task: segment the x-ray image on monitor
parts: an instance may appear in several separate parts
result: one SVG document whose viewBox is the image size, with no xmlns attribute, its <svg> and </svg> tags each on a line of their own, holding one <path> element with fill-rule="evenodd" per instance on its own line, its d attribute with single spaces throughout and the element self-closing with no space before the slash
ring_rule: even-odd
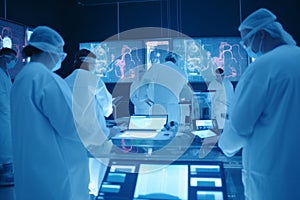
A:
<svg viewBox="0 0 300 200">
<path fill-rule="evenodd" d="M 152 39 L 154 40 L 147 40 L 145 41 L 146 55 L 147 56 L 146 61 L 147 69 L 149 69 L 152 65 L 153 64 L 161 63 L 165 62 L 165 58 L 170 49 L 170 43 L 169 39 L 156 39 L 158 40 Z"/>
<path fill-rule="evenodd" d="M 25 63 L 25 60 L 22 59 L 22 55 L 21 53 L 23 48 L 25 44 L 25 26 L 20 24 L 9 21 L 2 19 L 0 19 L 0 49 L 4 47 L 6 47 L 11 48 L 17 52 L 17 61 L 16 66 L 12 69 L 9 70 L 11 78 L 14 79 L 18 72 L 21 70 Z"/>
<path fill-rule="evenodd" d="M 131 82 L 135 80 L 137 76 L 137 67 L 143 65 L 145 57 L 144 54 L 144 50 L 142 45 L 142 41 L 136 40 L 125 41 L 121 40 L 115 41 L 93 42 L 80 43 L 80 49 L 88 49 L 97 55 L 96 62 L 96 66 L 95 73 L 100 76 L 104 82 Z"/>
<path fill-rule="evenodd" d="M 189 82 L 209 82 L 215 78 L 215 69 L 219 68 L 223 69 L 225 73 L 225 77 L 231 81 L 238 81 L 243 72 L 248 64 L 248 57 L 246 52 L 239 43 L 241 39 L 238 37 L 213 37 L 209 38 L 180 39 L 173 39 L 173 51 L 181 55 L 181 62 L 188 74 Z"/>
</svg>

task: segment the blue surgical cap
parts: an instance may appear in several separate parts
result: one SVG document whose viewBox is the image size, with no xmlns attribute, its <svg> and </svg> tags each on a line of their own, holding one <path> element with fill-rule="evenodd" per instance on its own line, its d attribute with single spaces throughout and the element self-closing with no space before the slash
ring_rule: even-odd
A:
<svg viewBox="0 0 300 200">
<path fill-rule="evenodd" d="M 260 8 L 248 16 L 240 25 L 238 29 L 240 32 L 244 30 L 249 29 L 249 33 L 244 37 L 247 37 L 251 35 L 253 35 L 260 30 L 264 30 L 268 32 L 274 38 L 279 38 L 286 42 L 287 44 L 296 45 L 295 41 L 290 34 L 285 31 L 280 23 L 276 21 L 277 17 L 271 12 L 268 10 L 264 8 Z"/>
<path fill-rule="evenodd" d="M 49 27 L 45 26 L 37 26 L 39 27 L 35 28 L 32 34 L 28 43 L 28 45 L 32 46 L 42 51 L 56 53 L 62 53 L 63 51 L 64 41 L 60 34 L 58 33 L 54 30 Z"/>
</svg>

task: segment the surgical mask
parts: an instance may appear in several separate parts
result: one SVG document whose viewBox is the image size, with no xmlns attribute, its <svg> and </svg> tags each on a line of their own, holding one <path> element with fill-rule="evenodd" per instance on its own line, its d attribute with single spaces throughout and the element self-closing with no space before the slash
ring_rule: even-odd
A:
<svg viewBox="0 0 300 200">
<path fill-rule="evenodd" d="M 10 62 L 6 64 L 7 69 L 11 69 L 15 67 L 16 63 L 16 61 L 15 60 L 11 60 Z"/>
<path fill-rule="evenodd" d="M 259 45 L 258 52 L 255 53 L 252 49 L 252 47 L 254 40 L 255 36 L 254 36 L 251 41 L 251 42 L 245 49 L 249 57 L 254 58 L 255 58 L 255 59 L 259 57 L 263 54 L 262 51 L 263 38 L 262 37 Z"/>
<path fill-rule="evenodd" d="M 54 68 L 51 69 L 51 71 L 54 71 L 52 72 L 59 70 L 61 67 L 62 61 L 60 58 L 59 60 L 56 64 Z"/>
<path fill-rule="evenodd" d="M 53 72 L 59 70 L 61 67 L 62 62 L 65 58 L 67 54 L 63 52 L 61 53 L 54 53 L 57 54 L 59 59 L 58 60 L 54 67 L 50 70 L 53 71 Z M 49 54 L 51 58 L 53 61 L 55 60 L 52 55 L 51 53 Z"/>
<path fill-rule="evenodd" d="M 257 57 L 261 57 L 259 56 L 263 55 L 262 48 L 263 42 L 263 38 L 261 38 L 260 44 L 258 50 L 258 52 L 256 54 Z"/>
<path fill-rule="evenodd" d="M 257 54 L 252 50 L 251 46 L 247 46 L 249 47 L 245 47 L 247 48 L 245 49 L 249 57 L 253 58 L 257 58 Z"/>
</svg>

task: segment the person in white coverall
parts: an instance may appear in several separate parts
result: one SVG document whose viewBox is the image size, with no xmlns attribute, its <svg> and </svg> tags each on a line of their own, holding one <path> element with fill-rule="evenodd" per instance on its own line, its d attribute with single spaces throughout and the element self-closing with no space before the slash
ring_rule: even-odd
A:
<svg viewBox="0 0 300 200">
<path fill-rule="evenodd" d="M 233 97 L 234 91 L 232 83 L 226 77 L 225 79 L 225 74 L 223 69 L 218 67 L 215 71 L 216 78 L 210 82 L 210 83 L 207 90 L 210 91 L 212 101 L 211 110 L 211 118 L 215 120 L 216 120 L 218 129 L 223 129 L 225 123 L 228 118 L 229 115 Z"/>
<path fill-rule="evenodd" d="M 148 97 L 148 83 L 143 83 L 142 78 L 145 73 L 145 70 L 141 68 L 141 69 L 138 70 L 138 75 L 137 79 L 133 82 L 132 83 L 130 87 L 130 99 L 134 106 L 134 114 L 138 114 L 136 115 L 142 114 L 146 115 L 150 114 L 150 109 L 154 102 L 151 101 Z"/>
<path fill-rule="evenodd" d="M 13 176 L 13 169 L 12 165 L 13 159 L 12 160 L 11 134 L 10 111 L 10 93 L 12 85 L 12 81 L 8 70 L 14 68 L 16 61 L 16 57 L 17 53 L 12 49 L 4 47 L 0 51 L 0 186 L 13 184 L 14 181 Z"/>
<path fill-rule="evenodd" d="M 249 56 L 255 58 L 255 61 L 249 65 L 236 86 L 232 113 L 229 117 L 230 126 L 226 126 L 219 140 L 218 145 L 226 155 L 232 156 L 242 148 L 242 160 L 243 166 L 242 175 L 245 192 L 245 196 L 247 200 L 277 200 L 300 199 L 300 174 L 299 149 L 297 143 L 300 139 L 299 117 L 300 109 L 300 48 L 296 46 L 294 39 L 285 31 L 280 23 L 276 21 L 276 16 L 267 9 L 261 8 L 252 13 L 243 21 L 239 27 L 241 35 L 241 42 L 247 51 Z"/>
<path fill-rule="evenodd" d="M 26 64 L 16 77 L 11 92 L 11 109 L 13 156 L 15 175 L 15 187 L 16 199 L 45 200 L 88 200 L 89 196 L 88 185 L 89 181 L 88 162 L 87 152 L 78 135 L 74 122 L 72 111 L 72 95 L 68 86 L 64 80 L 52 71 L 59 69 L 66 55 L 63 50 L 64 42 L 63 38 L 54 30 L 46 26 L 38 26 L 33 32 L 27 45 L 22 52 L 25 57 L 30 57 L 30 62 Z"/>
<path fill-rule="evenodd" d="M 149 70 L 142 76 L 141 83 L 148 84 L 147 93 L 147 99 L 143 95 L 139 98 L 145 99 L 151 106 L 149 113 L 152 114 L 168 114 L 168 122 L 173 121 L 178 123 L 181 122 L 181 108 L 179 103 L 181 99 L 181 92 L 187 87 L 188 79 L 186 72 L 178 65 L 178 55 L 174 53 L 169 52 L 166 57 L 164 63 L 160 64 L 153 64 Z"/>
<path fill-rule="evenodd" d="M 78 100 L 77 92 L 79 86 L 81 87 L 85 87 L 87 83 L 94 83 L 88 86 L 90 89 L 86 88 L 86 90 L 91 91 L 91 87 L 95 87 L 93 92 L 93 96 L 87 101 L 90 102 L 95 101 L 94 108 L 92 112 L 85 116 L 90 120 L 95 116 L 95 122 L 93 126 L 99 127 L 100 132 L 106 137 L 109 137 L 110 130 L 106 126 L 105 118 L 112 114 L 112 95 L 110 94 L 101 78 L 94 74 L 95 69 L 96 57 L 94 53 L 87 49 L 81 49 L 76 53 L 73 67 L 74 71 L 70 75 L 65 78 L 65 80 L 71 89 L 73 93 L 73 100 Z M 89 186 L 90 194 L 97 195 L 99 187 L 99 183 L 101 182 L 103 177 L 106 170 L 106 165 L 100 160 L 91 157 L 89 160 L 90 174 L 90 182 Z M 87 110 L 88 104 L 82 104 L 84 108 L 83 110 Z M 89 145 L 91 142 L 85 140 L 85 145 Z M 95 82 L 90 82 L 90 80 L 95 80 Z M 88 129 L 92 129 L 90 126 Z M 98 130 L 93 132 L 99 132 Z M 103 142 L 99 142 L 99 146 L 100 144 Z M 94 145 L 98 145 L 95 142 Z M 83 80 L 86 78 L 87 80 Z"/>
</svg>

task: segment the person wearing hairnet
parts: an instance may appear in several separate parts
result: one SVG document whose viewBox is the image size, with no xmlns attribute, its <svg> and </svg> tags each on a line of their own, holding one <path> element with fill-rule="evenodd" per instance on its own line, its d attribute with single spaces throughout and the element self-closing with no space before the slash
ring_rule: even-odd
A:
<svg viewBox="0 0 300 200">
<path fill-rule="evenodd" d="M 236 87 L 233 106 L 232 113 L 229 119 L 230 126 L 226 126 L 219 140 L 219 146 L 227 156 L 232 156 L 242 148 L 242 160 L 243 166 L 242 175 L 246 199 L 257 200 L 267 200 L 300 199 L 300 162 L 298 161 L 299 153 L 297 143 L 300 139 L 298 124 L 299 120 L 300 106 L 299 102 L 300 96 L 300 48 L 296 44 L 291 35 L 285 31 L 280 23 L 276 21 L 276 16 L 271 12 L 265 8 L 261 8 L 252 13 L 240 24 L 239 29 L 241 36 L 241 42 L 245 47 L 250 57 L 254 57 L 255 61 L 248 66 Z"/>
<path fill-rule="evenodd" d="M 87 128 L 95 133 L 99 133 L 99 129 L 101 134 L 107 138 L 102 139 L 106 141 L 109 136 L 110 131 L 106 126 L 105 118 L 112 114 L 112 95 L 110 94 L 101 78 L 94 74 L 95 69 L 96 57 L 94 53 L 87 49 L 81 49 L 76 53 L 73 68 L 74 70 L 65 80 L 71 89 L 73 93 L 73 100 L 82 102 L 81 96 L 79 98 L 78 91 L 82 88 L 86 90 L 86 92 L 92 92 L 91 98 L 81 104 L 82 108 L 80 113 L 86 116 L 89 121 L 93 121 L 93 116 L 95 116 L 95 123 Z M 92 157 L 89 159 L 90 175 L 90 185 L 89 183 L 90 194 L 97 195 L 98 191 L 98 184 L 102 179 L 106 170 L 106 165 L 100 161 L 100 162 Z M 94 139 L 85 137 L 83 140 L 87 148 L 93 142 L 94 145 L 99 145 L 103 142 L 100 140 L 98 144 L 94 141 L 98 141 L 98 134 L 88 133 L 89 136 L 94 135 Z M 94 105 L 94 109 L 90 109 L 91 113 L 85 112 L 89 106 L 91 101 L 97 102 Z M 91 126 L 100 127 L 92 129 Z M 82 135 L 87 133 L 80 133 L 81 137 Z M 90 95 L 83 95 L 88 97 Z M 110 149 L 106 149 L 107 152 Z M 81 93 L 80 96 L 84 94 Z"/>
<path fill-rule="evenodd" d="M 65 79 L 71 89 L 73 90 L 74 83 L 76 78 L 78 74 L 78 72 L 83 73 L 87 73 L 92 76 L 97 77 L 97 87 L 95 95 L 97 103 L 97 106 L 99 106 L 99 109 L 97 109 L 99 118 L 100 117 L 101 119 L 103 116 L 108 117 L 111 115 L 113 110 L 112 105 L 112 96 L 101 79 L 101 78 L 96 76 L 94 73 L 95 72 L 96 56 L 94 53 L 89 50 L 85 49 L 81 49 L 76 53 L 73 67 L 74 71 L 67 77 Z M 104 120 L 99 120 L 99 124 L 100 123 Z"/>
<path fill-rule="evenodd" d="M 81 141 L 75 126 L 72 111 L 72 101 L 71 92 L 68 86 L 64 80 L 53 72 L 61 67 L 62 62 L 66 56 L 63 49 L 64 45 L 64 41 L 60 34 L 48 26 L 38 26 L 33 32 L 27 45 L 22 52 L 25 57 L 30 57 L 30 62 L 26 64 L 16 77 L 11 92 L 11 117 L 13 149 L 13 155 L 15 178 L 15 187 L 16 199 L 47 200 L 80 200 L 89 199 L 88 185 L 89 181 L 88 160 L 87 152 Z"/>
<path fill-rule="evenodd" d="M 227 120 L 229 115 L 233 97 L 234 91 L 232 83 L 225 76 L 225 74 L 224 69 L 220 68 L 216 68 L 215 71 L 216 78 L 209 83 L 208 88 L 207 90 L 210 91 L 212 104 L 211 107 L 211 118 L 215 120 L 216 120 L 218 129 L 223 129 L 226 121 Z"/>
<path fill-rule="evenodd" d="M 149 113 L 152 114 L 167 114 L 169 122 L 173 121 L 177 123 L 181 123 L 181 108 L 179 103 L 181 99 L 181 92 L 186 88 L 188 81 L 187 75 L 185 71 L 178 65 L 178 55 L 170 51 L 165 58 L 165 62 L 161 64 L 157 63 L 153 64 L 149 70 L 144 74 L 141 80 L 142 84 L 148 84 L 147 91 L 147 98 L 141 95 L 141 98 L 145 99 L 151 106 Z"/>
<path fill-rule="evenodd" d="M 8 70 L 14 68 L 16 61 L 16 57 L 17 53 L 13 49 L 4 47 L 0 51 L 0 123 L 0 181 L 0 186 L 5 185 L 10 185 L 14 183 L 13 174 L 13 170 L 12 164 L 13 160 L 12 157 L 11 134 L 10 111 L 10 93 L 12 85 L 12 81 Z"/>
</svg>

